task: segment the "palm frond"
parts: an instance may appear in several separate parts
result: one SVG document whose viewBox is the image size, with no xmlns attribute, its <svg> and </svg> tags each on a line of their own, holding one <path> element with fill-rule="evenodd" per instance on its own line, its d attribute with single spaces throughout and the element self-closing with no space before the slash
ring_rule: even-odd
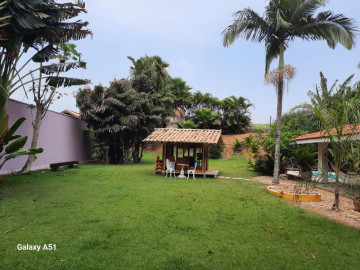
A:
<svg viewBox="0 0 360 270">
<path fill-rule="evenodd" d="M 46 62 L 50 60 L 50 58 L 58 53 L 58 50 L 51 44 L 48 45 L 39 51 L 32 57 L 32 61 L 39 63 L 40 62 Z"/>
<path fill-rule="evenodd" d="M 266 40 L 265 44 L 266 50 L 265 72 L 266 75 L 269 71 L 270 67 L 270 65 L 274 59 L 276 59 L 280 54 L 280 46 L 281 42 L 280 40 L 275 38 L 271 38 L 271 39 Z"/>
<path fill-rule="evenodd" d="M 64 77 L 50 76 L 46 78 L 46 82 L 49 86 L 58 88 L 59 87 L 66 87 L 82 85 L 90 84 L 92 82 L 90 81 L 91 80 L 74 78 Z"/>
<path fill-rule="evenodd" d="M 223 39 L 223 46 L 227 47 L 232 44 L 236 38 L 241 37 L 245 38 L 246 40 L 250 40 L 254 42 L 260 42 L 269 37 L 270 31 L 270 27 L 266 21 L 254 11 L 249 8 L 239 11 L 234 14 L 235 20 L 234 18 L 233 24 L 229 25 L 222 33 Z"/>
<path fill-rule="evenodd" d="M 86 69 L 86 63 L 84 62 L 71 62 L 69 63 L 63 63 L 65 64 L 60 63 L 56 64 L 54 63 L 50 65 L 43 66 L 41 69 L 41 72 L 45 74 L 50 75 L 55 73 L 59 73 L 66 72 L 72 69 L 74 69 L 81 68 Z"/>
<path fill-rule="evenodd" d="M 335 48 L 336 44 L 339 43 L 347 49 L 351 49 L 355 43 L 355 37 L 359 32 L 355 25 L 354 20 L 346 17 L 341 14 L 334 14 L 329 11 L 318 13 L 317 18 L 308 18 L 305 23 L 298 28 L 299 29 L 294 29 L 293 34 L 298 37 L 305 40 L 326 40 L 330 48 Z"/>
</svg>

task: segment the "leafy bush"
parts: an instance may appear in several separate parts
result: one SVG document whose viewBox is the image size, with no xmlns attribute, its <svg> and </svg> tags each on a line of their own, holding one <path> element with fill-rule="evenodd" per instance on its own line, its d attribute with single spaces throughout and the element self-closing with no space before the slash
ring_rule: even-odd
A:
<svg viewBox="0 0 360 270">
<path fill-rule="evenodd" d="M 301 167 L 302 171 L 311 171 L 313 166 L 317 163 L 316 162 L 315 157 L 316 153 L 312 152 L 310 148 L 308 147 L 302 147 L 297 150 L 294 155 L 296 164 Z"/>
<path fill-rule="evenodd" d="M 253 143 L 254 135 L 252 134 L 244 138 L 244 142 L 246 146 L 246 147 L 250 148 L 252 141 Z"/>
<path fill-rule="evenodd" d="M 234 153 L 237 152 L 235 153 L 240 153 L 241 151 L 244 147 L 245 146 L 243 141 L 239 141 L 238 139 L 235 139 L 235 143 L 234 143 L 232 148 L 233 148 Z"/>
<path fill-rule="evenodd" d="M 273 175 L 274 165 L 274 157 L 267 155 L 263 156 L 261 156 L 256 159 L 255 162 L 250 164 L 254 169 L 255 170 L 262 173 L 266 175 Z M 283 173 L 285 170 L 285 162 L 284 157 L 281 161 L 280 166 L 280 173 Z"/>
<path fill-rule="evenodd" d="M 6 115 L 6 121 L 0 123 L 0 170 L 8 160 L 16 158 L 23 155 L 33 155 L 38 154 L 43 152 L 43 148 L 39 148 L 33 149 L 23 148 L 28 138 L 27 136 L 15 135 L 14 134 L 26 119 L 22 117 L 23 118 L 18 119 L 8 130 L 7 122 L 10 116 Z M 34 160 L 36 160 L 36 156 L 34 156 Z"/>
<path fill-rule="evenodd" d="M 211 145 L 210 148 L 210 159 L 221 159 L 222 153 L 224 149 L 224 146 L 222 145 Z"/>
<path fill-rule="evenodd" d="M 260 142 L 256 140 L 252 140 L 250 143 L 250 148 L 252 153 L 255 157 L 259 154 L 260 146 Z"/>
<path fill-rule="evenodd" d="M 194 129 L 198 127 L 193 121 L 192 119 L 188 119 L 190 120 L 180 122 L 179 124 L 178 122 L 178 126 L 183 129 Z"/>
<path fill-rule="evenodd" d="M 108 146 L 104 143 L 95 143 L 92 150 L 92 154 L 91 157 L 96 159 L 99 162 L 103 164 L 107 163 L 108 162 L 108 158 L 109 146 Z"/>
</svg>

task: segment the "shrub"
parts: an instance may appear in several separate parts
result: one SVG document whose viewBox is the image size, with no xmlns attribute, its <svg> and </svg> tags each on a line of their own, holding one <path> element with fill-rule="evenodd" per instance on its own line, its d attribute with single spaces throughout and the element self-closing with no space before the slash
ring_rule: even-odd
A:
<svg viewBox="0 0 360 270">
<path fill-rule="evenodd" d="M 255 162 L 249 164 L 254 167 L 254 171 L 255 170 L 262 173 L 266 175 L 273 175 L 274 165 L 274 157 L 267 155 L 263 156 L 261 156 L 256 159 Z M 280 173 L 283 173 L 285 170 L 285 160 L 283 157 L 280 164 Z"/>
<path fill-rule="evenodd" d="M 312 152 L 310 148 L 308 147 L 301 147 L 303 148 L 299 148 L 295 153 L 295 161 L 297 164 L 297 165 L 301 167 L 302 171 L 311 171 L 313 166 L 317 164 L 316 163 L 315 157 L 316 153 Z"/>
<path fill-rule="evenodd" d="M 244 147 L 245 146 L 243 141 L 239 141 L 238 139 L 235 139 L 235 143 L 233 145 L 233 152 L 240 153 L 241 151 Z"/>
<path fill-rule="evenodd" d="M 104 164 L 108 162 L 108 156 L 109 146 L 108 146 L 104 143 L 95 143 L 93 146 L 92 150 L 92 154 L 91 157 L 96 159 L 99 162 L 103 164 Z"/>
<path fill-rule="evenodd" d="M 221 159 L 222 153 L 224 149 L 224 146 L 222 145 L 211 145 L 210 148 L 210 159 Z"/>
<path fill-rule="evenodd" d="M 259 154 L 260 146 L 260 142 L 256 140 L 253 140 L 251 141 L 249 146 L 250 146 L 251 151 L 255 157 Z"/>
</svg>

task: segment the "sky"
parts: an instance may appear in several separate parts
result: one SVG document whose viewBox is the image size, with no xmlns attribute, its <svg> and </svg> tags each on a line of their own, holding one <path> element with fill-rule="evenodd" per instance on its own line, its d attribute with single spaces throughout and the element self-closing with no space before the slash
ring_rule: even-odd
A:
<svg viewBox="0 0 360 270">
<path fill-rule="evenodd" d="M 252 123 L 268 123 L 276 114 L 276 95 L 274 86 L 264 84 L 265 54 L 265 43 L 254 43 L 241 39 L 236 40 L 234 44 L 227 48 L 223 48 L 221 32 L 232 22 L 234 12 L 249 7 L 262 15 L 267 4 L 267 0 L 184 0 L 180 1 L 170 0 L 85 0 L 87 12 L 80 18 L 89 22 L 89 29 L 93 31 L 94 37 L 75 42 L 78 51 L 82 53 L 82 60 L 87 61 L 87 69 L 66 73 L 67 76 L 91 79 L 91 87 L 100 84 L 108 86 L 110 81 L 128 77 L 131 63 L 126 56 L 130 56 L 136 59 L 146 55 L 157 55 L 170 65 L 167 72 L 173 77 L 181 77 L 194 91 L 208 92 L 221 99 L 233 95 L 246 97 L 254 106 L 251 110 Z M 356 67 L 360 62 L 360 39 L 357 38 L 357 46 L 350 51 L 339 46 L 334 51 L 328 47 L 325 41 L 307 42 L 295 40 L 285 52 L 285 63 L 294 66 L 297 71 L 296 76 L 290 83 L 283 102 L 284 113 L 295 106 L 308 101 L 307 92 L 314 89 L 320 80 L 319 72 L 322 71 L 330 84 L 338 79 L 341 83 L 352 74 L 356 74 L 353 82 L 360 80 L 360 70 Z M 325 8 L 319 9 L 333 11 L 354 19 L 360 28 L 360 1 L 356 0 L 337 1 L 329 0 Z M 53 102 L 50 109 L 59 112 L 65 109 L 77 110 L 73 94 L 79 88 L 73 87 L 62 90 L 69 95 Z M 32 102 L 26 99 L 23 91 L 19 90 L 10 97 L 25 102 Z M 278 61 L 274 60 L 271 69 L 276 69 Z"/>
</svg>

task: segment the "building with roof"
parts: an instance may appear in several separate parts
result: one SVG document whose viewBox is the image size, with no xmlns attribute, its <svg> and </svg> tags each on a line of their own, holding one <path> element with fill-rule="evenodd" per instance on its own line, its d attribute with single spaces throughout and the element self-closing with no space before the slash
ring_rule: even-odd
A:
<svg viewBox="0 0 360 270">
<path fill-rule="evenodd" d="M 328 156 L 328 145 L 330 142 L 330 138 L 329 133 L 325 130 L 321 131 L 308 134 L 302 135 L 294 139 L 294 140 L 298 145 L 303 144 L 307 144 L 316 143 L 318 146 L 318 174 L 320 177 L 320 181 L 324 182 L 328 182 L 329 163 Z M 360 140 L 360 125 L 354 126 L 349 125 L 344 127 L 341 139 L 345 139 L 347 136 L 352 136 L 351 140 Z M 331 136 L 336 134 L 336 129 L 332 129 L 330 132 Z"/>
<path fill-rule="evenodd" d="M 196 174 L 205 176 L 209 175 L 213 176 L 217 176 L 218 172 L 217 170 L 209 170 L 209 151 L 210 145 L 214 145 L 222 143 L 221 130 L 203 129 L 182 129 L 160 128 L 155 130 L 146 138 L 143 141 L 147 143 L 162 143 L 162 159 L 157 159 L 162 162 L 158 169 L 155 169 L 154 174 L 158 172 L 160 173 L 166 170 L 166 166 L 164 161 L 168 159 L 174 167 L 176 173 L 180 173 L 183 170 L 191 170 L 195 169 Z"/>
</svg>

